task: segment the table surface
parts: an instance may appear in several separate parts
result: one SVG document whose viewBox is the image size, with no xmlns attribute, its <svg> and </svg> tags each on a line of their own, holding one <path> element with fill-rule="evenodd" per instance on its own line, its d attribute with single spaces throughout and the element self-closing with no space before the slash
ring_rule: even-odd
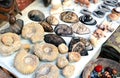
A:
<svg viewBox="0 0 120 78">
<path fill-rule="evenodd" d="M 105 38 L 101 38 L 99 41 L 98 45 L 95 47 L 94 48 L 92 51 L 88 51 L 89 55 L 87 56 L 82 56 L 79 62 L 73 63 L 69 63 L 75 66 L 75 71 L 72 77 L 71 75 L 71 78 L 79 78 L 80 75 L 82 71 L 86 65 L 89 61 L 95 58 L 97 58 L 98 54 L 99 55 L 102 44 L 109 38 L 114 31 L 112 32 L 110 32 L 106 33 L 106 37 Z M 28 15 L 27 15 L 30 10 L 36 9 L 41 11 L 45 14 L 45 18 L 46 17 L 50 15 L 49 13 L 50 9 L 51 6 L 47 7 L 43 7 L 45 6 L 43 5 L 41 0 L 36 0 L 25 9 L 22 12 L 23 15 L 22 16 L 18 15 L 17 14 L 17 18 L 23 19 L 25 24 L 32 22 L 28 17 Z M 14 54 L 13 54 L 10 56 L 6 57 L 0 56 L 0 65 L 4 67 L 13 73 L 20 78 L 33 78 L 34 76 L 34 74 L 35 72 L 31 74 L 27 75 L 24 75 L 20 73 L 14 68 L 13 63 L 14 58 L 16 54 L 15 52 Z M 72 6 L 67 9 L 67 10 L 69 9 L 73 10 L 74 8 L 74 12 L 79 16 L 83 15 L 81 13 L 80 15 L 80 11 L 82 8 L 86 8 L 84 7 L 79 6 L 81 5 L 75 4 L 73 2 Z M 83 37 L 85 38 L 89 38 L 90 36 L 96 28 L 96 26 L 92 26 L 86 25 L 89 29 L 90 27 L 91 33 L 89 34 L 84 35 L 80 35 L 74 34 L 77 36 Z M 96 7 L 102 3 L 102 1 L 98 2 L 100 3 L 94 4 L 91 3 L 91 5 L 88 9 L 92 12 L 94 10 L 98 8 Z M 107 12 L 104 18 L 99 18 L 92 16 L 93 17 L 97 20 L 97 24 L 99 25 L 101 23 L 106 20 L 106 17 L 108 13 Z M 111 22 L 112 26 L 114 26 L 114 30 L 115 29 L 119 26 L 120 22 L 119 23 L 120 19 L 119 21 L 115 21 Z M 63 37 L 67 44 L 70 42 L 71 38 L 69 37 Z M 22 42 L 23 43 L 28 43 L 28 41 L 23 39 Z M 59 14 L 56 14 L 56 17 L 59 18 Z M 63 22 L 59 20 L 61 24 L 65 23 Z M 60 78 L 65 78 L 62 76 L 60 76 Z M 42 64 L 45 63 L 47 62 L 42 62 Z M 69 25 L 71 24 L 66 23 Z M 7 23 L 6 25 L 8 25 Z M 53 63 L 52 61 L 51 63 Z"/>
</svg>

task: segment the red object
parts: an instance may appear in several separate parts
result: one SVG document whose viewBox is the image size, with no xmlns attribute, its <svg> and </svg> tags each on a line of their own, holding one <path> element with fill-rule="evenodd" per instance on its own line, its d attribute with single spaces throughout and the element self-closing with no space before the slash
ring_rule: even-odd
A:
<svg viewBox="0 0 120 78">
<path fill-rule="evenodd" d="M 103 68 L 102 65 L 97 65 L 95 68 L 96 73 L 97 72 L 101 72 Z"/>
<path fill-rule="evenodd" d="M 29 4 L 30 4 L 35 0 L 16 0 L 17 3 L 20 10 L 22 10 L 26 8 Z"/>
</svg>

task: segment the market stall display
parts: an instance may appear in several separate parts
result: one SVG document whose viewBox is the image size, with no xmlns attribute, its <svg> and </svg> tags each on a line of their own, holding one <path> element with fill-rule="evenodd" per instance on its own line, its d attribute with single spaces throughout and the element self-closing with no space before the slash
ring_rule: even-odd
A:
<svg viewBox="0 0 120 78">
<path fill-rule="evenodd" d="M 117 20 L 109 22 L 106 18 L 109 12 L 105 13 L 105 15 L 101 19 L 93 15 L 93 10 L 94 12 L 96 8 L 99 4 L 100 5 L 104 3 L 102 1 L 98 2 L 100 3 L 94 4 L 91 3 L 91 5 L 88 9 L 89 12 L 90 10 L 90 15 L 86 13 L 84 14 L 80 13 L 82 9 L 87 8 L 78 4 L 74 3 L 75 4 L 70 6 L 74 7 L 68 9 L 60 7 L 63 4 L 59 3 L 57 9 L 54 7 L 58 5 L 54 3 L 53 1 L 52 6 L 46 7 L 37 0 L 21 12 L 24 14 L 21 16 L 17 15 L 17 17 L 24 20 L 24 25 L 22 29 L 22 34 L 20 35 L 21 41 L 22 44 L 27 43 L 31 45 L 32 46 L 29 51 L 29 53 L 25 54 L 37 56 L 38 59 L 39 57 L 39 66 L 37 60 L 35 65 L 36 65 L 32 71 L 30 71 L 30 74 L 25 75 L 21 73 L 21 71 L 24 73 L 25 71 L 21 69 L 18 69 L 17 64 L 15 64 L 15 57 L 18 57 L 19 50 L 14 53 L 8 57 L 0 56 L 0 65 L 6 68 L 12 72 L 18 77 L 23 78 L 37 78 L 38 76 L 45 77 L 50 78 L 48 77 L 55 78 L 63 78 L 67 77 L 74 78 L 79 78 L 80 75 L 86 64 L 91 60 L 99 55 L 99 52 L 101 48 L 101 45 L 107 40 L 120 24 Z M 27 66 L 28 67 L 28 71 L 30 66 L 31 69 L 32 60 L 35 58 L 26 57 L 25 62 L 26 63 L 31 64 Z M 107 21 L 110 25 L 104 24 L 106 25 L 100 26 L 104 21 Z M 60 12 L 54 14 L 50 14 L 51 10 L 53 10 L 52 12 L 58 11 Z M 97 43 L 95 47 L 94 44 L 95 43 L 91 43 L 95 41 L 94 40 L 95 38 Z M 34 11 L 32 14 L 28 15 L 33 9 Z M 111 11 L 114 7 L 109 6 Z M 94 39 L 90 39 L 93 35 Z M 35 19 L 35 21 L 30 19 L 32 18 Z M 81 17 L 82 21 L 81 23 L 80 19 Z M 110 30 L 113 28 L 114 26 L 114 30 Z M 61 12 L 61 9 L 58 8 L 63 8 Z M 37 11 L 35 10 L 39 11 L 41 12 L 35 12 Z M 106 33 L 102 33 L 104 32 L 104 29 Z M 17 58 L 19 61 L 23 61 L 21 60 L 20 60 Z M 90 8 L 94 8 L 94 10 L 92 9 Z M 108 32 L 109 30 L 112 32 Z M 22 64 L 20 65 L 24 65 L 24 63 Z M 38 20 L 36 21 L 37 18 Z M 5 61 L 2 60 L 4 59 Z"/>
</svg>

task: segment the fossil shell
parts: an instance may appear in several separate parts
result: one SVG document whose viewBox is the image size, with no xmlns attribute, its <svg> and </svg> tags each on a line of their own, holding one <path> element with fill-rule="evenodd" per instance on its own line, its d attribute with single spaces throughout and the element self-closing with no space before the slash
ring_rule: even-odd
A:
<svg viewBox="0 0 120 78">
<path fill-rule="evenodd" d="M 59 45 L 58 48 L 59 52 L 62 54 L 69 52 L 68 51 L 68 46 L 65 44 L 63 43 Z"/>
<path fill-rule="evenodd" d="M 59 54 L 58 49 L 57 47 L 52 44 L 44 43 L 42 44 L 36 44 L 34 47 L 34 51 L 35 55 L 36 55 L 41 59 L 39 60 L 46 61 L 52 61 L 56 60 Z"/>
<path fill-rule="evenodd" d="M 35 43 L 38 42 L 43 41 L 44 37 L 44 30 L 42 26 L 40 24 L 36 23 L 30 23 L 26 24 L 23 28 L 22 33 L 22 37 L 26 39 L 29 39 L 33 42 L 31 43 Z"/>
<path fill-rule="evenodd" d="M 4 56 L 6 56 L 10 55 L 16 51 L 20 49 L 21 45 L 21 39 L 20 38 L 17 34 L 13 33 L 4 33 L 6 34 L 1 34 L 0 37 L 0 54 Z"/>
<path fill-rule="evenodd" d="M 62 72 L 65 77 L 68 78 L 70 77 L 74 74 L 75 68 L 73 65 L 67 65 L 63 70 L 63 72 Z"/>
<path fill-rule="evenodd" d="M 75 23 L 79 21 L 79 19 L 77 15 L 78 14 L 73 13 L 75 12 L 68 11 L 64 11 L 66 12 L 62 12 L 60 15 L 60 19 L 65 22 L 68 23 Z"/>
<path fill-rule="evenodd" d="M 57 25 L 59 23 L 58 19 L 54 16 L 50 15 L 52 16 L 48 16 L 46 19 L 47 22 L 51 25 Z"/>
<path fill-rule="evenodd" d="M 19 51 L 15 57 L 14 61 L 14 65 L 17 70 L 23 74 L 29 74 L 35 71 L 38 65 L 39 65 L 39 61 L 38 57 L 32 54 L 27 53 L 27 51 L 23 49 L 21 49 L 20 52 Z"/>
<path fill-rule="evenodd" d="M 69 52 L 68 57 L 69 61 L 72 62 L 77 62 L 81 59 L 81 55 L 77 52 Z"/>
<path fill-rule="evenodd" d="M 62 43 L 66 44 L 65 40 L 61 37 L 55 34 L 46 34 L 44 37 L 45 42 L 48 43 L 49 43 L 53 44 L 58 47 L 61 43 Z"/>
<path fill-rule="evenodd" d="M 89 34 L 90 33 L 90 29 L 83 24 L 81 23 L 76 23 L 72 25 L 72 29 L 74 33 L 75 32 L 77 34 L 81 35 L 85 34 Z"/>
<path fill-rule="evenodd" d="M 55 33 L 58 35 L 63 36 L 72 35 L 73 34 L 72 29 L 72 28 L 65 24 L 58 24 L 54 29 Z"/>
<path fill-rule="evenodd" d="M 39 23 L 41 24 L 39 25 L 43 25 L 41 26 L 43 27 L 45 32 L 53 32 L 53 30 L 52 26 L 45 21 L 43 21 Z"/>
<path fill-rule="evenodd" d="M 59 78 L 60 73 L 59 75 L 59 70 L 56 65 L 54 65 L 47 63 L 49 64 L 44 64 L 41 66 L 39 68 L 35 73 L 35 78 Z"/>
<path fill-rule="evenodd" d="M 44 20 L 45 18 L 45 16 L 41 11 L 37 10 L 31 10 L 28 14 L 28 16 L 31 20 L 39 22 Z"/>
<path fill-rule="evenodd" d="M 59 57 L 57 61 L 57 65 L 59 68 L 63 68 L 69 64 L 69 63 L 66 57 L 64 56 L 60 56 L 62 57 Z"/>
</svg>

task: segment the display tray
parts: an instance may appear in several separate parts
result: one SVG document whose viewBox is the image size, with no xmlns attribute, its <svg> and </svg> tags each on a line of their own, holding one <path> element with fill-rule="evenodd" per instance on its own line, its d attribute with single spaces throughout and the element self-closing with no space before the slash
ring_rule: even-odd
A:
<svg viewBox="0 0 120 78">
<path fill-rule="evenodd" d="M 91 60 L 86 66 L 84 70 L 83 71 L 82 77 L 84 78 L 88 78 L 93 70 L 94 70 L 94 67 L 98 65 L 102 65 L 104 67 L 102 68 L 108 67 L 112 68 L 113 70 L 113 68 L 117 70 L 118 74 L 120 71 L 120 64 L 117 62 L 109 59 L 103 58 L 99 58 L 97 59 Z"/>
<path fill-rule="evenodd" d="M 90 51 L 88 51 L 88 55 L 86 56 L 81 56 L 81 58 L 78 62 L 72 63 L 68 63 L 74 66 L 75 68 L 74 74 L 69 78 L 80 78 L 80 75 L 82 71 L 88 62 L 93 59 L 97 58 L 100 52 L 102 44 L 111 36 L 114 31 L 112 32 L 110 32 L 106 33 L 106 37 L 100 39 L 99 42 L 96 47 L 93 47 L 94 49 Z M 26 75 L 19 72 L 19 70 L 18 72 L 14 66 L 14 60 L 16 55 L 18 51 L 13 54 L 9 56 L 3 57 L 5 56 L 0 56 L 0 66 L 4 67 L 5 68 L 14 74 L 16 77 L 21 78 L 34 78 L 35 74 L 36 71 L 35 71 L 31 74 Z M 45 18 L 46 17 L 50 15 L 49 13 L 51 6 L 47 7 L 43 7 L 45 6 L 43 5 L 41 0 L 35 0 L 35 1 L 22 11 L 23 16 L 17 15 L 17 18 L 23 19 L 24 23 L 25 24 L 33 22 L 34 21 L 31 21 L 28 17 L 28 12 L 35 9 L 39 10 L 45 14 Z M 74 5 L 66 9 L 64 9 L 65 11 L 69 10 L 69 11 L 74 9 L 74 12 L 79 16 L 83 15 L 80 12 L 81 8 L 82 9 L 86 7 L 81 7 L 80 5 L 72 3 L 74 4 Z M 74 36 L 78 36 L 81 37 L 86 38 L 88 39 L 93 33 L 97 28 L 96 25 L 91 26 L 87 25 L 86 25 L 90 30 L 91 32 L 88 34 L 82 35 L 74 34 Z M 97 19 L 97 25 L 101 24 L 102 22 L 107 20 L 106 17 L 108 13 L 109 15 L 109 11 L 104 17 L 105 18 L 98 18 L 92 15 L 92 16 L 96 21 Z M 101 0 L 100 2 L 96 4 L 92 4 L 91 2 L 91 7 L 90 5 L 89 9 L 91 12 L 95 9 L 97 9 L 95 8 L 103 2 Z M 111 26 L 116 30 L 120 23 L 119 21 L 113 21 L 112 23 L 111 21 Z M 31 46 L 34 46 L 34 44 L 32 44 L 29 40 L 21 38 L 22 40 L 20 41 L 24 44 L 25 43 L 31 44 Z M 64 24 L 71 25 L 71 23 L 66 23 L 60 20 L 59 18 L 60 14 L 56 14 L 58 15 L 54 15 L 58 18 L 60 24 Z M 68 45 L 71 39 L 71 37 L 62 37 L 65 41 L 67 44 Z M 40 65 L 38 67 L 44 64 L 50 63 L 52 64 L 56 64 L 56 61 L 52 62 L 44 62 L 40 61 Z M 59 56 L 67 56 L 68 54 L 68 53 L 66 54 L 59 54 Z M 60 78 L 64 78 L 64 77 L 62 74 L 58 77 Z M 63 69 L 60 69 L 60 73 L 62 70 Z M 111 9 L 113 8 L 112 6 Z"/>
</svg>

